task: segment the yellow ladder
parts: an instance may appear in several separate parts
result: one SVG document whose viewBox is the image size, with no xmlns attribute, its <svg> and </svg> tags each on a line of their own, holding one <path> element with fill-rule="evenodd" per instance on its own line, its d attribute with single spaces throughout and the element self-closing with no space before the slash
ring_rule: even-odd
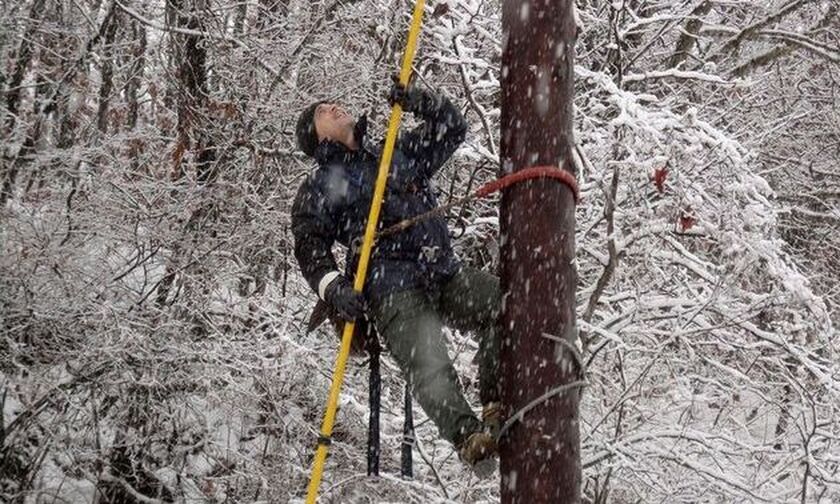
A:
<svg viewBox="0 0 840 504">
<path fill-rule="evenodd" d="M 393 152 L 403 110 L 397 102 L 392 108 L 386 139 L 380 162 L 372 201 L 362 246 L 361 253 L 354 281 L 354 289 L 358 292 L 362 292 L 364 285 L 385 190 Z M 307 493 L 306 504 L 315 504 L 317 497 L 326 457 L 334 424 L 339 396 L 355 326 L 355 322 L 347 322 L 344 327 L 340 348 L 335 367 L 328 398 L 327 408 L 322 425 Z M 403 60 L 399 81 L 403 86 L 408 86 L 424 9 L 425 0 L 417 0 L 412 19 L 406 49 Z"/>
</svg>

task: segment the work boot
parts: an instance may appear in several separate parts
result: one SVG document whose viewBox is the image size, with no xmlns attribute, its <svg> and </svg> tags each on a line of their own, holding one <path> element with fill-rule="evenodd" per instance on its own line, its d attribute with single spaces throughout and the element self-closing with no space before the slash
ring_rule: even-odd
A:
<svg viewBox="0 0 840 504">
<path fill-rule="evenodd" d="M 458 448 L 459 458 L 471 467 L 481 479 L 489 477 L 496 469 L 496 462 L 495 457 L 498 452 L 498 447 L 496 443 L 495 438 L 488 433 L 483 431 L 479 431 L 471 434 L 462 442 Z"/>
<path fill-rule="evenodd" d="M 500 402 L 489 402 L 484 404 L 482 412 L 482 421 L 485 427 L 494 439 L 498 440 L 499 433 L 502 425 L 501 416 L 502 411 Z"/>
</svg>

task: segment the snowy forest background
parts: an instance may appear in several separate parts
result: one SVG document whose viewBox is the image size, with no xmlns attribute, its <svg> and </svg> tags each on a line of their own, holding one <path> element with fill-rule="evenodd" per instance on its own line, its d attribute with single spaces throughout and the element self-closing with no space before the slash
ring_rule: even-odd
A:
<svg viewBox="0 0 840 504">
<path fill-rule="evenodd" d="M 316 99 L 337 98 L 355 114 L 368 113 L 376 135 L 382 135 L 389 110 L 384 98 L 403 50 L 412 2 L 398 0 L 3 0 L 0 27 L 2 137 L 0 169 L 0 440 L 0 500 L 14 502 L 288 502 L 303 497 L 337 346 L 329 329 L 305 335 L 305 321 L 315 300 L 292 259 L 289 214 L 293 193 L 314 164 L 295 149 L 293 130 L 298 111 Z M 577 211 L 578 316 L 588 384 L 580 404 L 584 500 L 591 503 L 698 502 L 840 503 L 840 346 L 834 329 L 840 322 L 840 4 L 830 0 L 579 0 L 575 100 L 576 161 L 583 200 Z M 403 383 L 394 364 L 384 359 L 382 478 L 365 477 L 367 374 L 363 359 L 351 361 L 321 495 L 324 502 L 495 502 L 499 477 L 480 482 L 465 469 L 418 408 L 414 480 L 399 479 Z M 501 35 L 500 0 L 439 0 L 429 4 L 416 66 L 419 81 L 449 95 L 472 125 L 465 143 L 436 178 L 443 202 L 495 177 L 498 165 Z M 497 199 L 454 209 L 448 216 L 462 260 L 493 272 L 498 264 Z M 468 334 L 451 333 L 452 354 L 476 408 L 475 343 Z"/>
</svg>

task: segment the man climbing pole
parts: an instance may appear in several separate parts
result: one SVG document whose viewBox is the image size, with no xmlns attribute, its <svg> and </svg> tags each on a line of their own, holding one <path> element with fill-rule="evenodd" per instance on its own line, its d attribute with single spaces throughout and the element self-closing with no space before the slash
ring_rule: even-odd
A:
<svg viewBox="0 0 840 504">
<path fill-rule="evenodd" d="M 381 149 L 366 136 L 366 117 L 355 120 L 335 102 L 314 102 L 299 115 L 296 131 L 299 148 L 318 162 L 318 168 L 301 184 L 293 206 L 292 221 L 296 257 L 307 282 L 343 321 L 370 318 L 413 389 L 414 397 L 437 426 L 442 436 L 454 444 L 462 460 L 484 473 L 492 466 L 497 450 L 495 436 L 500 423 L 498 380 L 499 339 L 494 326 L 500 307 L 499 278 L 485 272 L 462 266 L 454 255 L 445 221 L 439 215 L 426 218 L 397 233 L 380 236 L 372 255 L 367 285 L 362 293 L 356 292 L 347 276 L 339 272 L 331 248 L 336 241 L 348 247 L 347 272 L 356 270 L 360 240 L 364 233 Z M 446 97 L 409 85 L 395 83 L 388 100 L 425 121 L 418 128 L 402 136 L 395 145 L 381 219 L 383 227 L 392 226 L 438 207 L 430 180 L 464 140 L 467 125 L 461 113 Z M 444 322 L 460 330 L 476 332 L 479 342 L 479 393 L 483 406 L 482 420 L 478 419 L 463 395 L 441 331 Z"/>
</svg>

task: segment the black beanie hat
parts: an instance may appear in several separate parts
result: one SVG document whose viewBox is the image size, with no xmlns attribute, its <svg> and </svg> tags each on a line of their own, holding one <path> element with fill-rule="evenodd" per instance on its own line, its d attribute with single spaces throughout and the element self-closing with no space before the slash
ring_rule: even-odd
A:
<svg viewBox="0 0 840 504">
<path fill-rule="evenodd" d="M 319 142 L 315 127 L 314 116 L 317 106 L 323 103 L 328 103 L 325 101 L 318 101 L 309 106 L 301 112 L 296 125 L 296 132 L 297 142 L 300 149 L 309 156 L 313 157 Z"/>
</svg>

